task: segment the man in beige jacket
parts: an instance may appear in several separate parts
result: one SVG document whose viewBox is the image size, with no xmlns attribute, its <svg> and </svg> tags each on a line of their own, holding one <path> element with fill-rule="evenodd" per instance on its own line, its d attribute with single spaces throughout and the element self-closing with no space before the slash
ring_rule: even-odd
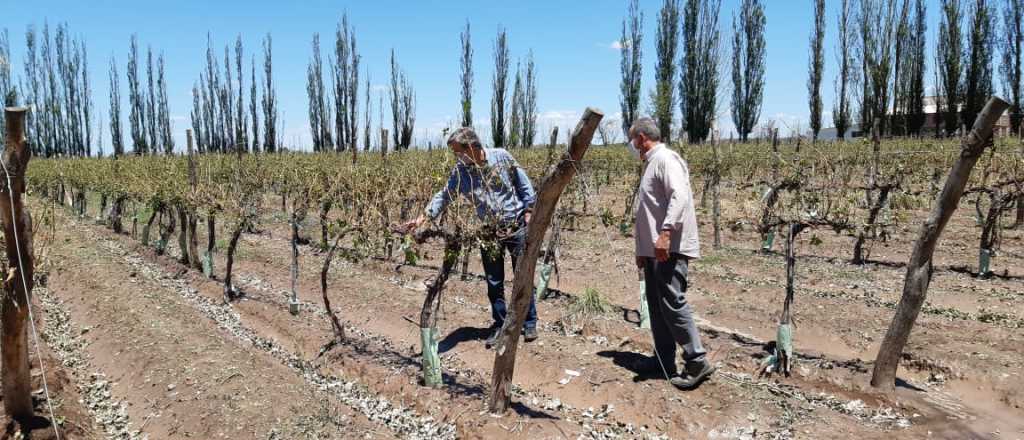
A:
<svg viewBox="0 0 1024 440">
<path fill-rule="evenodd" d="M 689 261 L 700 257 L 696 217 L 687 165 L 679 155 L 661 143 L 661 136 L 654 119 L 640 117 L 629 130 L 630 149 L 644 162 L 644 169 L 637 195 L 635 216 L 636 258 L 637 267 L 644 271 L 646 293 L 656 354 L 655 358 L 647 358 L 635 367 L 642 373 L 664 373 L 673 385 L 684 390 L 694 389 L 716 370 L 706 360 L 706 352 L 702 344 L 690 304 L 686 300 Z M 678 375 L 674 356 L 677 344 L 683 348 L 684 372 Z"/>
</svg>

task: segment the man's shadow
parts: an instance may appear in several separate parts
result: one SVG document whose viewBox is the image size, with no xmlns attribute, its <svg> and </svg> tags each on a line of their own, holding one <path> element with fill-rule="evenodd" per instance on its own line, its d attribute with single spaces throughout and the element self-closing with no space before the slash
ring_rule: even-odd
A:
<svg viewBox="0 0 1024 440">
<path fill-rule="evenodd" d="M 453 349 L 460 343 L 475 340 L 485 340 L 489 335 L 489 328 L 462 327 L 453 331 L 447 335 L 438 344 L 438 349 L 439 353 L 445 353 Z"/>
<path fill-rule="evenodd" d="M 641 382 L 649 380 L 665 380 L 664 372 L 644 372 L 637 369 L 636 365 L 640 362 L 652 358 L 652 357 L 633 352 L 613 350 L 606 350 L 595 353 L 599 356 L 606 358 L 610 358 L 615 365 L 621 368 L 628 370 L 634 374 L 633 382 Z"/>
</svg>

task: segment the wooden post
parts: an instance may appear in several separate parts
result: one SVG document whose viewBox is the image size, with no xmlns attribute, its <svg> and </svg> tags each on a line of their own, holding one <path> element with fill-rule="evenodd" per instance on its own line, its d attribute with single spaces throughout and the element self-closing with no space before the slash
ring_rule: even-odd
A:
<svg viewBox="0 0 1024 440">
<path fill-rule="evenodd" d="M 551 170 L 539 189 L 531 221 L 527 228 L 525 248 L 516 269 L 511 304 L 503 327 L 495 348 L 496 353 L 489 409 L 494 414 L 504 413 L 510 407 L 511 386 L 519 337 L 524 324 L 529 305 L 533 295 L 533 283 L 537 261 L 546 231 L 551 223 L 557 202 L 565 188 L 577 171 L 577 163 L 581 161 L 591 142 L 598 126 L 604 115 L 601 111 L 591 108 L 587 108 L 572 135 L 567 152 L 557 166 Z"/>
<path fill-rule="evenodd" d="M 712 197 L 713 243 L 713 247 L 718 250 L 721 246 L 720 219 L 720 191 L 721 169 L 720 149 L 717 140 L 712 143 L 713 150 L 714 170 L 713 178 Z"/>
<path fill-rule="evenodd" d="M 896 374 L 900 358 L 913 326 L 925 300 L 932 273 L 932 258 L 940 236 L 960 201 L 971 172 L 992 134 L 993 127 L 1000 116 L 1010 105 L 998 97 L 992 97 L 978 116 L 971 131 L 961 142 L 961 154 L 951 169 L 940 194 L 929 217 L 922 226 L 907 267 L 903 292 L 892 321 L 879 350 L 875 363 L 871 386 L 890 390 L 895 387 Z"/>
<path fill-rule="evenodd" d="M 554 126 L 552 130 L 550 138 L 550 141 L 548 149 L 548 163 L 549 167 L 554 158 L 554 151 L 556 150 L 558 135 L 558 126 Z"/>
<path fill-rule="evenodd" d="M 28 347 L 26 325 L 31 304 L 29 299 L 33 285 L 34 261 L 32 241 L 32 225 L 30 213 L 23 207 L 22 195 L 25 190 L 25 173 L 31 153 L 26 144 L 24 131 L 27 107 L 7 107 L 5 111 L 6 135 L 6 148 L 3 155 L 5 181 L 0 184 L 0 191 L 6 192 L 6 196 L 0 196 L 0 217 L 3 221 L 7 261 L 10 267 L 4 281 L 5 290 L 2 305 L 2 371 L 3 400 L 5 411 L 12 419 L 25 420 L 33 415 Z"/>
<path fill-rule="evenodd" d="M 874 203 L 874 190 L 877 184 L 880 155 L 880 118 L 875 117 L 873 124 L 871 133 L 872 143 L 872 160 L 868 172 L 868 183 L 865 195 L 865 206 L 870 208 Z M 873 239 L 875 236 L 875 228 L 870 226 L 870 234 Z"/>
<path fill-rule="evenodd" d="M 203 270 L 202 259 L 198 252 L 198 241 L 197 236 L 198 218 L 198 212 L 193 209 L 189 209 L 187 213 L 187 219 L 188 241 L 187 245 L 191 266 L 197 270 Z M 196 193 L 198 184 L 197 179 L 197 174 L 193 144 L 193 133 L 192 129 L 186 129 L 186 135 L 187 145 L 189 181 L 192 194 Z"/>
</svg>

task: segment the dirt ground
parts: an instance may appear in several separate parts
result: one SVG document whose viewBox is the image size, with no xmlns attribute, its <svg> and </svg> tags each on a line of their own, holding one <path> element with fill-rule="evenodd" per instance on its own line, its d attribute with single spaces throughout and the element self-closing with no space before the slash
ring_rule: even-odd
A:
<svg viewBox="0 0 1024 440">
<path fill-rule="evenodd" d="M 724 248 L 712 250 L 710 217 L 699 211 L 703 258 L 692 265 L 690 299 L 701 319 L 701 330 L 719 371 L 696 391 L 680 392 L 660 377 L 641 377 L 629 369 L 635 359 L 652 354 L 650 333 L 637 327 L 638 289 L 630 239 L 587 218 L 563 235 L 559 276 L 552 281 L 552 297 L 539 301 L 541 340 L 521 346 L 515 376 L 514 410 L 501 418 L 488 415 L 485 408 L 494 354 L 482 345 L 490 318 L 478 255 L 473 252 L 468 277 L 453 276 L 443 296 L 440 347 L 445 386 L 439 390 L 421 387 L 418 318 L 424 292 L 423 281 L 436 272 L 441 249 L 432 244 L 417 267 L 373 259 L 352 263 L 337 259 L 329 275 L 329 295 L 346 328 L 347 341 L 322 354 L 332 334 L 320 300 L 319 275 L 324 256 L 312 246 L 300 247 L 299 315 L 288 314 L 289 234 L 277 197 L 268 200 L 258 234 L 244 234 L 236 257 L 235 280 L 245 296 L 229 305 L 222 304 L 224 252 L 216 253 L 215 280 L 177 264 L 175 239 L 164 256 L 93 221 L 94 212 L 81 219 L 58 207 L 54 214 L 57 226 L 46 251 L 52 264 L 46 285 L 36 293 L 47 322 L 46 346 L 66 354 L 47 354 L 56 368 L 48 373 L 69 438 L 649 438 L 1024 438 L 1024 382 L 1022 378 L 1024 311 L 1024 230 L 1006 230 L 991 279 L 976 279 L 978 229 L 968 211 L 959 211 L 940 242 L 927 304 L 914 329 L 900 371 L 897 391 L 886 395 L 868 387 L 872 362 L 901 292 L 905 263 L 924 210 L 892 229 L 889 241 L 872 243 L 870 262 L 860 267 L 849 263 L 853 239 L 826 231 L 807 231 L 799 239 L 795 311 L 797 360 L 792 378 L 751 376 L 773 337 L 784 293 L 785 265 L 781 253 L 758 253 L 759 239 L 750 229 L 723 232 Z M 587 289 L 595 289 L 614 306 L 611 313 L 583 318 L 570 313 L 572 301 Z M 319 229 L 310 220 L 305 232 L 318 239 Z M 31 437 L 49 438 L 39 429 Z"/>
</svg>

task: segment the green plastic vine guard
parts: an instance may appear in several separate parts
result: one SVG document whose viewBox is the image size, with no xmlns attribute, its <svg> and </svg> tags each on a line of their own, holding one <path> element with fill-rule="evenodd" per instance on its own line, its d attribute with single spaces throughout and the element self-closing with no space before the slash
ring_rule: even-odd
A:
<svg viewBox="0 0 1024 440">
<path fill-rule="evenodd" d="M 213 257 L 211 253 L 205 252 L 202 258 L 202 266 L 204 275 L 209 278 L 213 278 Z"/>
<path fill-rule="evenodd" d="M 772 248 L 775 236 L 775 231 L 769 231 L 766 235 L 763 242 L 761 247 L 762 251 L 767 252 L 771 250 Z"/>
<path fill-rule="evenodd" d="M 424 385 L 428 387 L 439 388 L 443 385 L 440 360 L 438 353 L 438 330 L 435 328 L 425 328 L 421 327 L 422 365 Z"/>
<path fill-rule="evenodd" d="M 640 328 L 645 329 L 651 329 L 649 311 L 646 293 L 646 288 L 644 280 L 642 278 L 639 283 L 640 305 L 639 310 Z"/>
<path fill-rule="evenodd" d="M 981 249 L 979 253 L 979 276 L 987 276 L 991 275 L 990 265 L 991 259 L 993 255 L 992 251 L 987 249 Z"/>
<path fill-rule="evenodd" d="M 780 351 L 785 353 L 787 359 L 792 359 L 794 350 L 793 345 L 793 331 L 792 324 L 779 324 L 777 331 L 777 345 L 776 352 Z"/>
<path fill-rule="evenodd" d="M 774 353 L 763 361 L 762 366 L 766 372 L 775 372 L 784 374 L 788 374 L 792 363 L 794 349 L 793 348 L 793 329 L 791 324 L 779 324 L 777 331 L 776 341 L 776 345 Z"/>
<path fill-rule="evenodd" d="M 540 276 L 540 280 L 535 289 L 535 299 L 542 299 L 546 297 L 548 285 L 553 268 L 551 264 L 542 263 L 539 272 Z"/>
<path fill-rule="evenodd" d="M 147 246 L 149 245 L 150 237 L 150 231 L 151 227 L 147 224 L 148 225 L 143 226 L 141 238 L 141 242 L 143 246 Z"/>
<path fill-rule="evenodd" d="M 167 240 L 161 239 L 159 239 L 155 244 L 155 248 L 158 252 L 159 253 L 163 253 L 166 249 L 167 244 Z"/>
</svg>

